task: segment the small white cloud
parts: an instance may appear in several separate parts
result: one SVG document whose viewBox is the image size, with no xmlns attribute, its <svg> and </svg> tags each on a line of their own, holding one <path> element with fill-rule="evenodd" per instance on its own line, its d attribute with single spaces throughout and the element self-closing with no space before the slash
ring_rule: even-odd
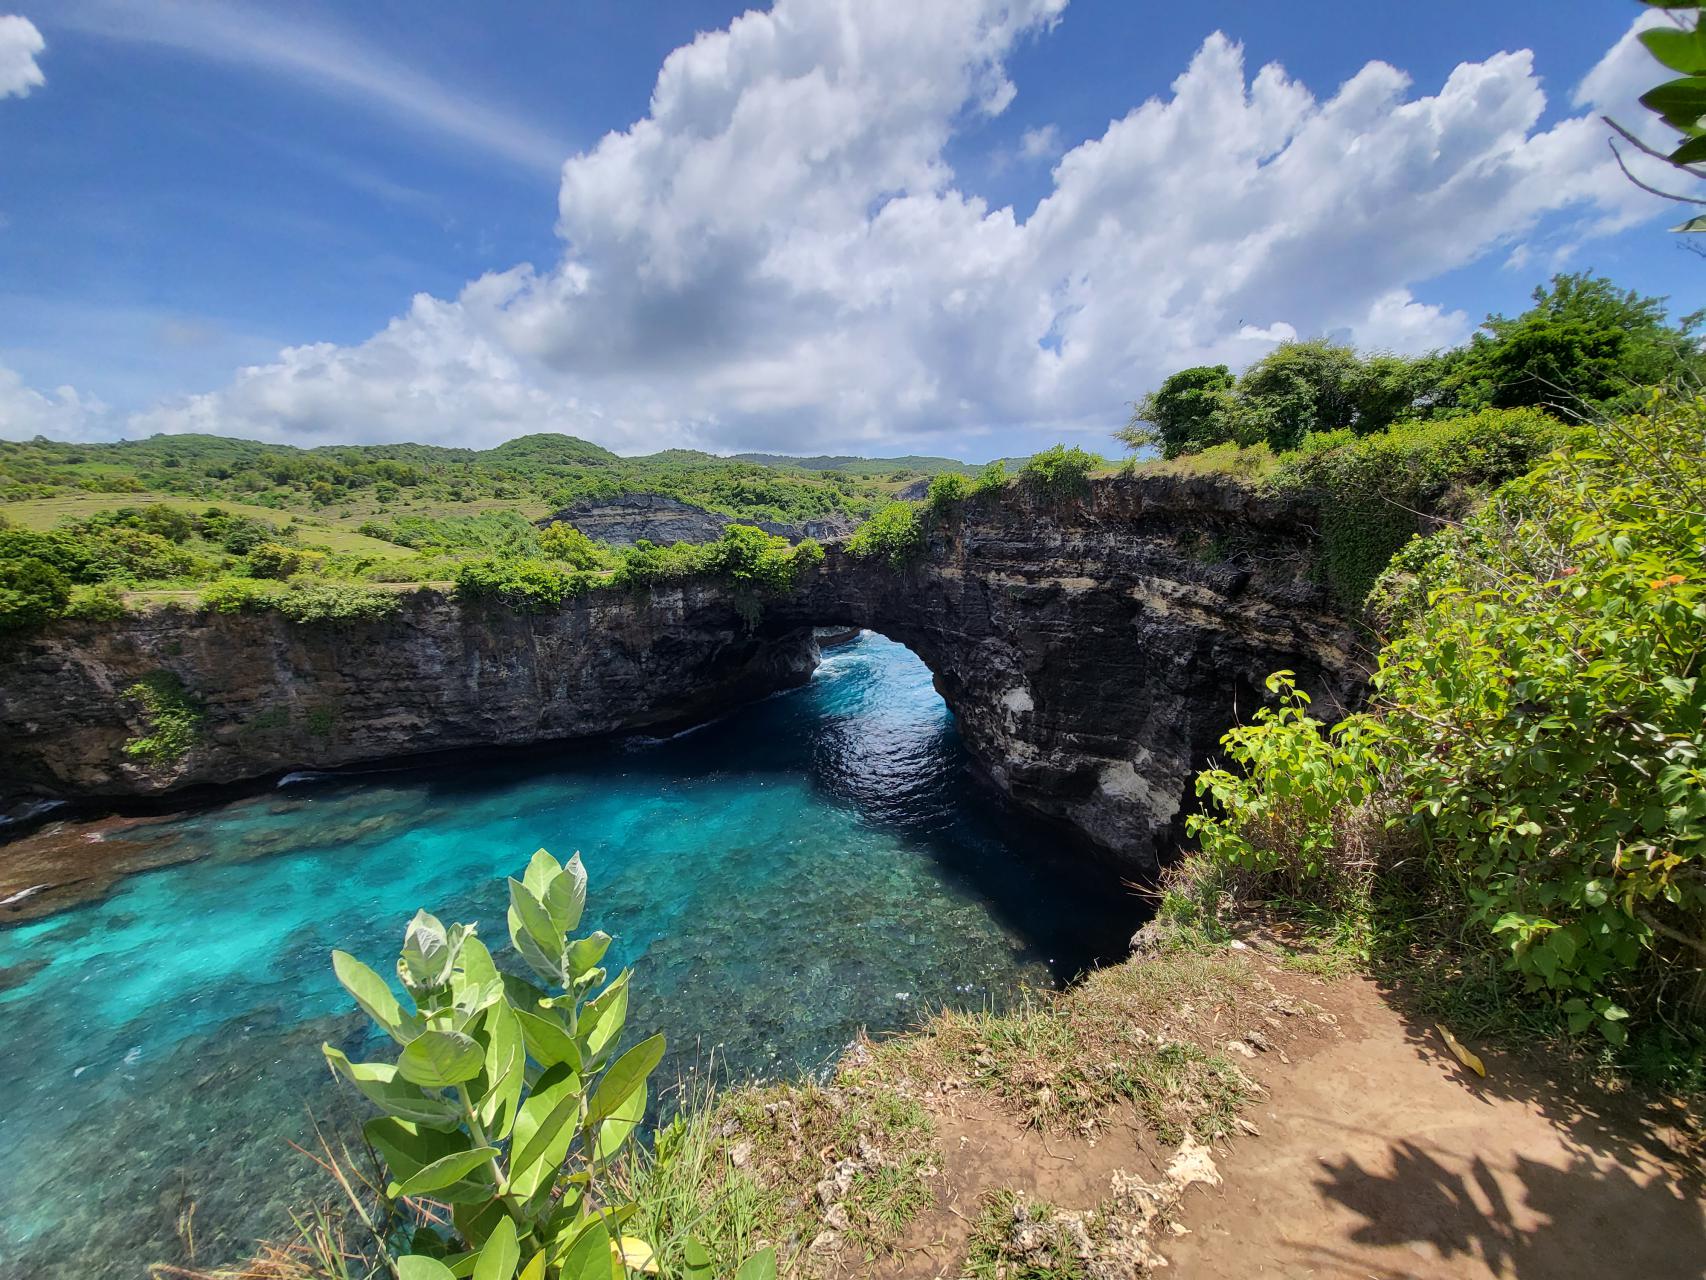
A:
<svg viewBox="0 0 1706 1280">
<path fill-rule="evenodd" d="M 1029 160 L 1049 159 L 1059 155 L 1063 149 L 1061 144 L 1059 129 L 1055 124 L 1048 124 L 1043 126 L 1025 130 L 1021 137 L 1019 149 L 1021 156 Z"/>
<path fill-rule="evenodd" d="M 1242 340 L 1271 344 L 1277 344 L 1298 339 L 1298 333 L 1294 326 L 1288 323 L 1281 321 L 1265 327 L 1259 327 L 1246 324 L 1239 329 L 1237 337 Z"/>
<path fill-rule="evenodd" d="M 0 99 L 12 96 L 23 97 L 46 82 L 45 77 L 36 59 L 45 49 L 45 42 L 38 29 L 26 18 L 14 15 L 0 16 Z"/>
<path fill-rule="evenodd" d="M 48 393 L 42 393 L 26 385 L 16 371 L 0 365 L 0 439 L 22 440 L 42 435 L 52 438 L 75 440 L 106 438 L 113 434 L 114 426 L 108 406 L 96 398 L 84 395 L 71 386 L 62 386 Z"/>
</svg>

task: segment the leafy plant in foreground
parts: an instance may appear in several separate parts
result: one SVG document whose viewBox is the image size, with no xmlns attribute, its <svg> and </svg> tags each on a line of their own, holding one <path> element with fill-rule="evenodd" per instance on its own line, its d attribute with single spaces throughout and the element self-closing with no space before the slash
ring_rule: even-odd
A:
<svg viewBox="0 0 1706 1280">
<path fill-rule="evenodd" d="M 408 926 L 396 969 L 413 1007 L 405 1007 L 380 975 L 344 951 L 332 952 L 335 976 L 365 1012 L 400 1048 L 394 1061 L 355 1063 L 331 1044 L 322 1048 L 332 1067 L 386 1114 L 365 1124 L 364 1135 L 389 1168 L 388 1199 L 429 1198 L 449 1205 L 453 1234 L 420 1227 L 395 1267 L 401 1280 L 516 1280 L 622 1280 L 630 1271 L 657 1272 L 652 1245 L 624 1232 L 639 1206 L 608 1199 L 606 1174 L 630 1142 L 646 1110 L 649 1077 L 664 1053 L 664 1038 L 657 1034 L 616 1055 L 629 1004 L 630 970 L 609 981 L 601 962 L 612 939 L 600 930 L 572 939 L 585 911 L 587 876 L 577 853 L 565 866 L 542 849 L 532 857 L 521 880 L 509 879 L 508 932 L 516 954 L 542 985 L 500 971 L 472 925 L 444 924 L 423 909 Z M 741 1269 L 741 1280 L 774 1277 L 775 1253 L 766 1250 Z"/>
</svg>

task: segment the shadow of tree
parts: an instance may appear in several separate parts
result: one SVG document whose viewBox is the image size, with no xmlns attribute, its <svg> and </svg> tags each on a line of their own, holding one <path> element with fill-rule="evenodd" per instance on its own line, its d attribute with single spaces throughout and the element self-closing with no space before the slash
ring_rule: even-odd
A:
<svg viewBox="0 0 1706 1280">
<path fill-rule="evenodd" d="M 1492 1273 L 1532 1280 L 1604 1275 L 1607 1270 L 1659 1279 L 1698 1280 L 1706 1266 L 1706 1225 L 1696 1183 L 1659 1172 L 1645 1182 L 1624 1167 L 1579 1153 L 1563 1168 L 1521 1156 L 1501 1179 L 1481 1157 L 1471 1158 L 1467 1170 L 1456 1171 L 1415 1141 L 1394 1143 L 1388 1172 L 1364 1168 L 1353 1158 L 1322 1161 L 1317 1190 L 1364 1219 L 1350 1238 L 1369 1246 L 1424 1245 L 1442 1260 L 1471 1257 Z M 1619 1239 L 1618 1257 L 1607 1257 L 1607 1238 Z M 1521 1190 L 1516 1202 L 1506 1191 L 1513 1175 Z"/>
</svg>

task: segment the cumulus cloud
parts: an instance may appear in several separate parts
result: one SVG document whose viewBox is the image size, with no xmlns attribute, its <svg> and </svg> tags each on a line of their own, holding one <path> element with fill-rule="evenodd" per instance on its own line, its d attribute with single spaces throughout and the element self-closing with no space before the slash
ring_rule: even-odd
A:
<svg viewBox="0 0 1706 1280">
<path fill-rule="evenodd" d="M 1051 158 L 1057 155 L 1063 150 L 1058 126 L 1051 124 L 1025 130 L 1021 136 L 1019 150 L 1021 156 L 1031 160 Z"/>
<path fill-rule="evenodd" d="M 1402 70 L 1373 61 L 1324 99 L 1272 64 L 1250 72 L 1238 43 L 1211 35 L 1167 93 L 1143 103 L 1058 157 L 1050 191 L 1027 219 L 960 188 L 945 157 L 951 135 L 970 113 L 1001 114 L 1019 91 L 1005 69 L 1014 45 L 1059 21 L 1065 0 L 780 0 L 674 52 L 662 66 L 646 117 L 564 163 L 558 209 L 561 261 L 486 275 L 449 300 L 424 296 L 365 344 L 295 346 L 216 392 L 161 407 L 134 420 L 132 430 L 211 430 L 308 442 L 342 439 L 490 442 L 527 430 L 571 430 L 629 450 L 668 446 L 873 449 L 929 444 L 975 454 L 978 439 L 1109 430 L 1143 389 L 1187 362 L 1247 363 L 1285 336 L 1344 332 L 1362 344 L 1412 352 L 1463 339 L 1472 319 L 1416 299 L 1416 287 L 1491 252 L 1510 254 L 1541 218 L 1560 214 L 1598 233 L 1649 217 L 1659 206 L 1615 172 L 1599 122 L 1587 113 L 1538 128 L 1546 103 L 1530 53 L 1515 51 L 1457 67 L 1437 89 L 1419 93 Z M 1622 85 L 1621 72 L 1597 70 L 1591 84 Z"/>
<path fill-rule="evenodd" d="M 0 99 L 12 96 L 25 97 L 34 89 L 45 84 L 45 76 L 36 60 L 45 48 L 45 42 L 38 29 L 25 17 L 4 14 L 0 19 Z"/>
<path fill-rule="evenodd" d="M 0 439 L 27 439 L 38 435 L 67 440 L 85 440 L 111 437 L 114 427 L 108 406 L 99 400 L 66 385 L 45 393 L 26 386 L 18 372 L 0 365 Z"/>
</svg>

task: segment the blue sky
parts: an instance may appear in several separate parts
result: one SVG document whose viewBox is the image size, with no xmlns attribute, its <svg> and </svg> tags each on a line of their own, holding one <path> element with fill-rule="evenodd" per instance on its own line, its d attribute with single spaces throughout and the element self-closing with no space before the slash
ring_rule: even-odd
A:
<svg viewBox="0 0 1706 1280">
<path fill-rule="evenodd" d="M 1288 334 L 1330 333 L 1397 350 L 1458 341 L 1486 311 L 1515 309 L 1551 270 L 1589 267 L 1693 309 L 1701 266 L 1662 231 L 1672 211 L 1621 184 L 1578 86 L 1596 67 L 1600 106 L 1625 103 L 1645 68 L 1625 53 L 1601 65 L 1643 7 L 1614 0 L 1166 5 L 1088 0 L 789 0 L 735 24 L 740 7 L 696 3 L 452 4 L 262 5 L 26 0 L 0 31 L 0 437 L 214 430 L 306 444 L 387 438 L 486 444 L 530 430 L 570 430 L 630 452 L 672 446 L 1001 455 L 1067 437 L 1101 448 L 1129 402 L 1173 367 L 1203 358 L 1245 363 Z"/>
</svg>

